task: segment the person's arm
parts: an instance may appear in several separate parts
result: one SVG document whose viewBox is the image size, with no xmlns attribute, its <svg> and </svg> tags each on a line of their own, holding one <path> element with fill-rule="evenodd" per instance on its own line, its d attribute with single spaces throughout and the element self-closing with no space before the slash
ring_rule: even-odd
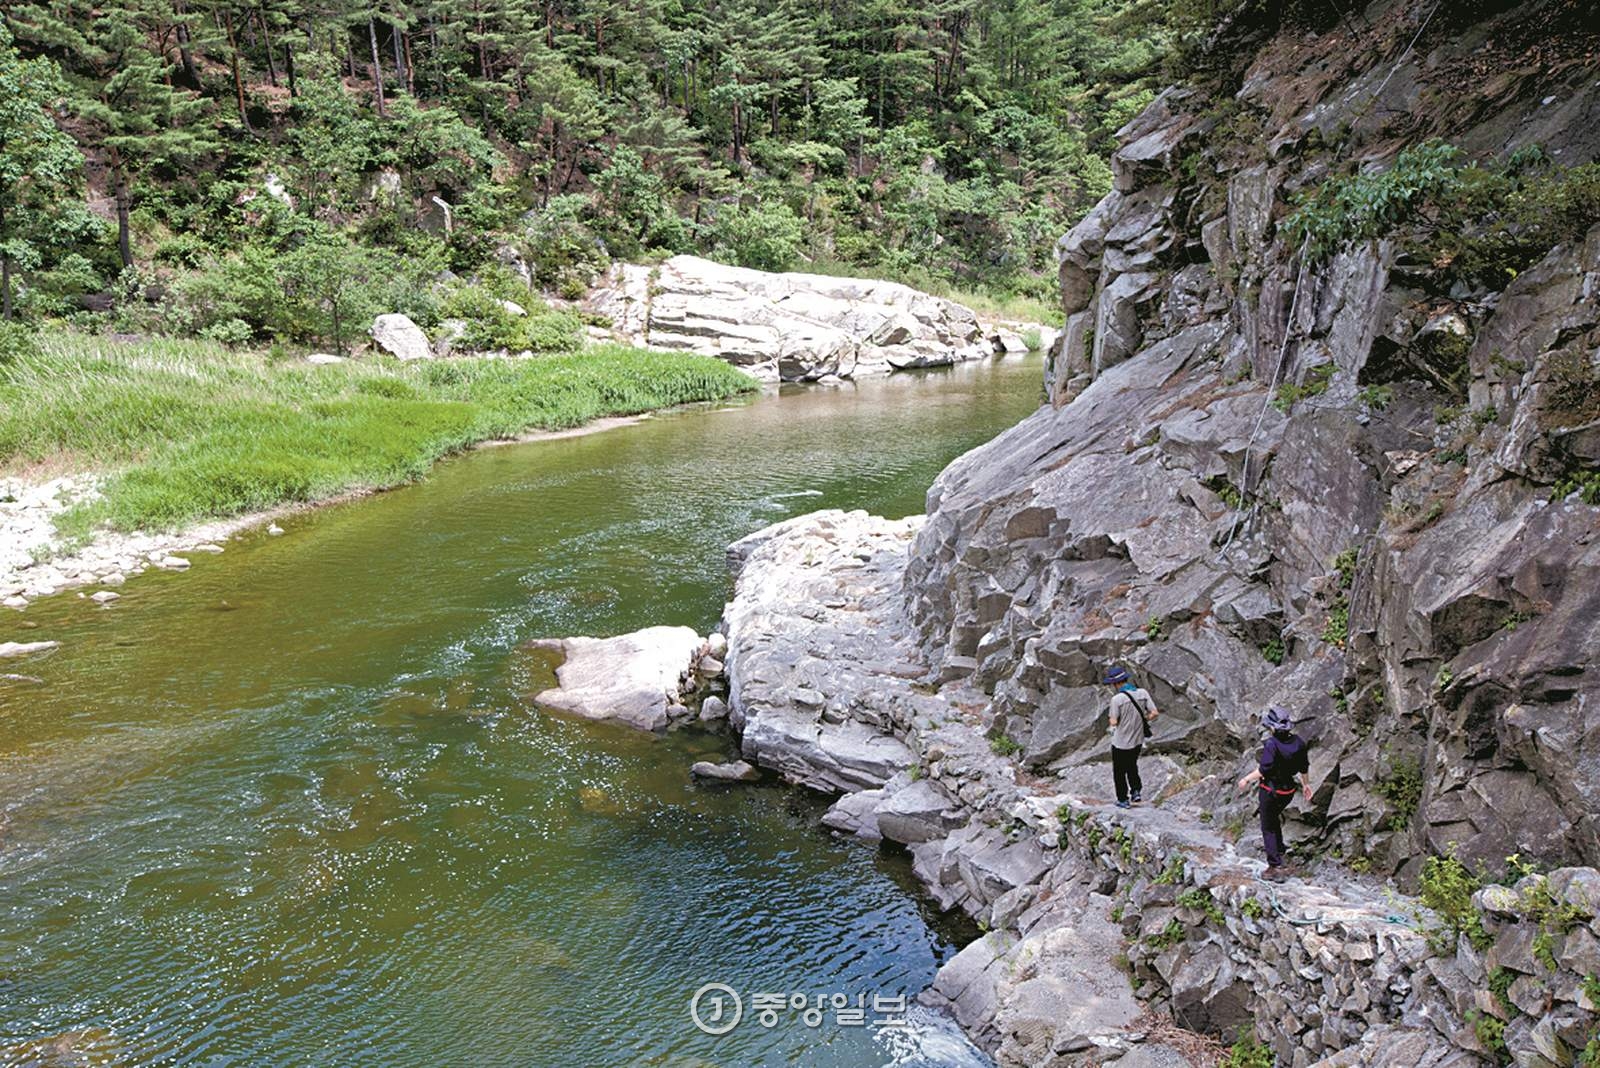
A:
<svg viewBox="0 0 1600 1068">
<path fill-rule="evenodd" d="M 1114 733 L 1119 721 L 1118 710 L 1118 702 L 1117 698 L 1121 696 L 1120 693 L 1113 696 L 1109 705 L 1108 717 L 1109 733 Z"/>
<path fill-rule="evenodd" d="M 1301 772 L 1298 776 L 1305 800 L 1309 803 L 1312 798 L 1312 793 L 1307 772 Z"/>
<path fill-rule="evenodd" d="M 1276 756 L 1273 740 L 1269 737 L 1263 746 L 1257 767 L 1238 782 L 1238 792 L 1243 792 L 1263 780 L 1267 769 Z"/>
</svg>

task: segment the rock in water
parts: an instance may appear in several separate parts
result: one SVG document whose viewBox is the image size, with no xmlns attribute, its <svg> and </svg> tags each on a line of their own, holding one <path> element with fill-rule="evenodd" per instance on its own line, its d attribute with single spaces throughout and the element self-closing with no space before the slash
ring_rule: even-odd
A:
<svg viewBox="0 0 1600 1068">
<path fill-rule="evenodd" d="M 594 720 L 613 721 L 642 730 L 661 731 L 668 727 L 671 706 L 681 705 L 686 678 L 692 676 L 702 639 L 692 628 L 659 626 L 611 638 L 580 637 L 536 640 L 529 647 L 558 653 L 564 658 L 556 670 L 558 685 L 533 696 L 537 705 Z"/>
<path fill-rule="evenodd" d="M 999 354 L 1020 354 L 1028 351 L 1027 343 L 1020 334 L 1010 330 L 999 330 L 992 339 L 994 351 Z"/>
<path fill-rule="evenodd" d="M 42 641 L 38 642 L 0 642 L 0 659 L 22 657 L 52 650 L 58 647 L 60 643 L 53 641 Z"/>
<path fill-rule="evenodd" d="M 751 782 L 760 779 L 760 772 L 746 761 L 741 760 L 725 763 L 716 763 L 708 761 L 695 762 L 690 769 L 691 776 L 700 779 L 729 782 Z"/>
<path fill-rule="evenodd" d="M 586 309 L 611 319 L 615 334 L 636 345 L 692 351 L 721 358 L 765 380 L 807 381 L 953 363 L 987 356 L 991 352 L 975 314 L 964 306 L 895 283 L 794 273 L 771 273 L 729 266 L 686 255 L 674 257 L 657 268 L 618 264 L 585 302 Z"/>
<path fill-rule="evenodd" d="M 373 322 L 370 333 L 375 343 L 382 349 L 398 359 L 406 361 L 432 358 L 434 354 L 426 334 L 405 314 L 392 313 L 378 316 Z"/>
</svg>

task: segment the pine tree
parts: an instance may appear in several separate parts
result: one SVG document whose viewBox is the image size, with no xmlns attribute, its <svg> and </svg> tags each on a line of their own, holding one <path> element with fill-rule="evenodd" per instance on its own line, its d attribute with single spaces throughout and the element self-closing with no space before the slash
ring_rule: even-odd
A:
<svg viewBox="0 0 1600 1068">
<path fill-rule="evenodd" d="M 72 139 L 58 128 L 51 113 L 66 94 L 66 85 L 54 63 L 44 58 L 22 60 L 5 25 L 0 23 L 0 319 L 14 318 L 12 278 L 16 267 L 26 270 L 38 267 L 51 236 L 52 202 L 71 195 L 75 177 L 82 171 L 83 159 Z"/>
<path fill-rule="evenodd" d="M 168 65 L 149 48 L 149 35 L 126 7 L 109 7 L 89 25 L 75 108 L 106 151 L 116 203 L 119 254 L 124 267 L 133 266 L 129 214 L 134 193 L 146 171 L 156 165 L 174 165 L 219 148 L 213 132 L 199 124 L 207 105 L 201 97 L 173 86 Z"/>
</svg>

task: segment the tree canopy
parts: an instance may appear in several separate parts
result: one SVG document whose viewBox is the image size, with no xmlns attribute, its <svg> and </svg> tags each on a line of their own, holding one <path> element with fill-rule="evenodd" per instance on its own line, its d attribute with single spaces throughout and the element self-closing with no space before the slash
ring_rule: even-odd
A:
<svg viewBox="0 0 1600 1068">
<path fill-rule="evenodd" d="M 417 276 L 513 263 L 534 285 L 574 293 L 608 260 L 696 251 L 762 267 L 875 272 L 911 281 L 1048 297 L 1052 240 L 1107 190 L 1113 133 L 1153 95 L 1179 5 L 1143 0 L 150 0 L 22 2 L 5 7 L 0 72 L 8 91 L 0 105 L 0 230 L 8 278 L 20 277 L 16 307 L 27 316 L 81 315 L 87 307 L 166 323 L 166 295 L 202 291 L 244 259 L 304 260 L 304 247 L 341 250 L 336 262 L 357 262 L 338 240 L 394 257 Z M 228 316 L 230 332 L 284 336 L 281 320 Z M 187 327 L 215 326 L 201 309 Z"/>
</svg>

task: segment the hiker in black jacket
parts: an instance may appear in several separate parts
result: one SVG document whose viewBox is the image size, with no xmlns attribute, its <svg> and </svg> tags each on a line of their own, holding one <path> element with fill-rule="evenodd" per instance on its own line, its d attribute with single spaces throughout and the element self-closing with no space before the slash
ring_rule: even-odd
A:
<svg viewBox="0 0 1600 1068">
<path fill-rule="evenodd" d="M 1287 869 L 1281 816 L 1297 792 L 1303 791 L 1306 801 L 1310 801 L 1308 743 L 1294 732 L 1291 715 L 1283 708 L 1273 707 L 1264 714 L 1263 723 L 1269 732 L 1262 749 L 1258 767 L 1238 782 L 1240 793 L 1258 784 L 1260 824 L 1268 865 L 1264 878 L 1276 882 L 1283 881 L 1291 872 Z"/>
</svg>

